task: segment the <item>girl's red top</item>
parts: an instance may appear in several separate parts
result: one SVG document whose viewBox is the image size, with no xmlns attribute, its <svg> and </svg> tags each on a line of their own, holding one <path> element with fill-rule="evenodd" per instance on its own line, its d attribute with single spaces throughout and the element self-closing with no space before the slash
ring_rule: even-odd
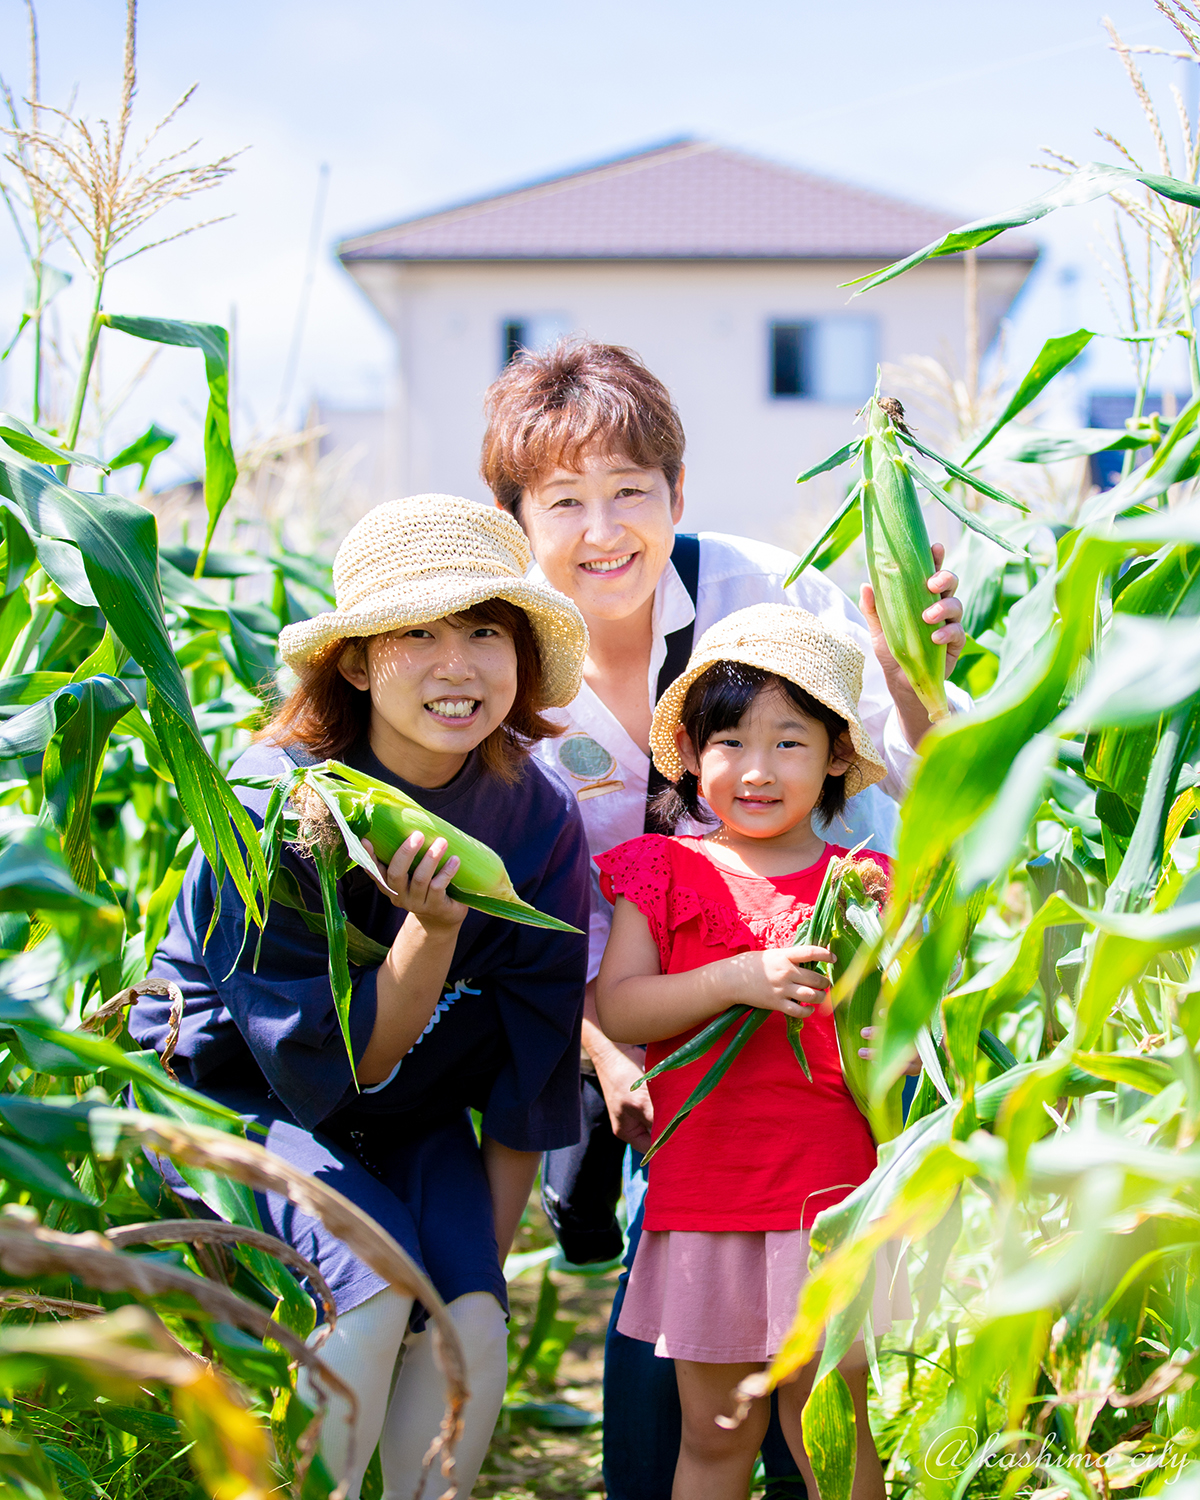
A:
<svg viewBox="0 0 1200 1500">
<path fill-rule="evenodd" d="M 853 1101 L 843 1078 L 833 1016 L 816 1010 L 803 1023 L 802 1042 L 813 1078 L 805 1079 L 786 1035 L 786 1017 L 774 1011 L 745 1045 L 715 1089 L 692 1112 L 649 1165 L 645 1225 L 647 1230 L 756 1231 L 808 1229 L 818 1213 L 836 1203 L 869 1176 L 876 1164 L 876 1150 L 867 1122 Z M 732 871 L 710 860 L 701 840 L 650 834 L 628 841 L 597 857 L 605 898 L 626 897 L 647 918 L 664 974 L 686 972 L 742 952 L 792 946 L 801 923 L 810 915 L 829 860 L 848 851 L 828 844 L 816 865 L 782 877 L 764 877 Z M 661 1074 L 649 1084 L 654 1110 L 655 1141 L 734 1035 L 730 1030 L 701 1059 Z M 646 1062 L 648 1071 L 702 1029 L 707 1021 L 682 1034 L 648 1045 Z M 887 857 L 866 850 L 862 855 L 889 871 Z"/>
</svg>

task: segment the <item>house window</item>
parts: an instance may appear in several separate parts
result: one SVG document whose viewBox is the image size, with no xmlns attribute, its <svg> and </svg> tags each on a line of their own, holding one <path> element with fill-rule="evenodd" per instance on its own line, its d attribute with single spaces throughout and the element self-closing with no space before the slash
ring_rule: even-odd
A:
<svg viewBox="0 0 1200 1500">
<path fill-rule="evenodd" d="M 572 331 L 572 320 L 567 314 L 554 312 L 506 318 L 501 323 L 501 368 L 505 367 L 522 351 L 539 353 L 551 347 L 560 339 L 567 336 Z"/>
<path fill-rule="evenodd" d="M 838 315 L 824 318 L 771 322 L 769 330 L 769 388 L 772 398 L 813 400 L 834 404 L 860 404 L 874 389 L 878 356 L 878 336 L 875 318 Z"/>
<path fill-rule="evenodd" d="M 779 322 L 771 325 L 771 395 L 778 398 L 803 398 L 813 396 L 812 346 L 813 322 Z"/>
<path fill-rule="evenodd" d="M 526 346 L 526 324 L 519 320 L 508 320 L 502 323 L 502 367 L 506 367 Z"/>
</svg>

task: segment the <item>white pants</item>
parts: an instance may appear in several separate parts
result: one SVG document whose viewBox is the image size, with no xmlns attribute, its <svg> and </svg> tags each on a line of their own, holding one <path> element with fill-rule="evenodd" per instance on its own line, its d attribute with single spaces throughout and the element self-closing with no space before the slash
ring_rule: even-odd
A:
<svg viewBox="0 0 1200 1500">
<path fill-rule="evenodd" d="M 339 1318 L 335 1329 L 318 1354 L 354 1393 L 358 1402 L 358 1421 L 352 1432 L 347 1402 L 331 1395 L 321 1431 L 321 1454 L 335 1481 L 349 1478 L 348 1500 L 359 1500 L 361 1481 L 374 1449 L 379 1444 L 385 1500 L 414 1500 L 424 1457 L 440 1429 L 445 1404 L 443 1380 L 434 1360 L 430 1331 L 413 1334 L 407 1328 L 413 1301 L 387 1288 Z M 460 1500 L 467 1500 L 482 1464 L 502 1404 L 507 1377 L 507 1334 L 504 1312 L 491 1292 L 474 1292 L 454 1300 L 447 1308 L 464 1348 L 470 1397 L 463 1414 L 464 1430 L 456 1449 L 454 1475 Z M 420 1491 L 420 1500 L 434 1500 L 447 1488 L 437 1459 Z M 308 1405 L 317 1404 L 307 1373 L 302 1371 L 297 1390 Z"/>
</svg>

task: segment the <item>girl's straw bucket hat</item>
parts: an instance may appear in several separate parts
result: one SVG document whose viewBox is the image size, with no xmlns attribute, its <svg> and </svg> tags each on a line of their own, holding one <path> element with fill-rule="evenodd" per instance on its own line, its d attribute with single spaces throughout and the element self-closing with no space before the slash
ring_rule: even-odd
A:
<svg viewBox="0 0 1200 1500">
<path fill-rule="evenodd" d="M 497 508 L 453 496 L 428 494 L 381 504 L 370 511 L 349 532 L 336 553 L 333 569 L 336 609 L 282 630 L 279 642 L 284 661 L 294 669 L 315 661 L 335 642 L 378 635 L 433 621 L 493 598 L 505 599 L 524 611 L 532 624 L 543 666 L 542 707 L 563 707 L 578 695 L 588 640 L 584 619 L 574 604 L 556 589 L 524 578 L 533 560 L 524 532 L 512 517 Z"/>
<path fill-rule="evenodd" d="M 857 645 L 827 629 L 813 614 L 791 605 L 764 603 L 735 612 L 708 629 L 697 644 L 685 671 L 668 689 L 655 708 L 650 736 L 654 764 L 666 779 L 677 782 L 684 770 L 674 738 L 685 698 L 692 683 L 717 662 L 737 662 L 756 667 L 794 683 L 846 720 L 856 757 L 845 773 L 845 789 L 848 797 L 883 779 L 888 773 L 857 712 L 865 657 Z"/>
</svg>

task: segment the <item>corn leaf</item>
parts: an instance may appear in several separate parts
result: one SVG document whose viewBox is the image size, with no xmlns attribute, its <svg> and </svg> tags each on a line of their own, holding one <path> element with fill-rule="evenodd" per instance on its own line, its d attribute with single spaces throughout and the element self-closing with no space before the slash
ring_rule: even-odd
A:
<svg viewBox="0 0 1200 1500">
<path fill-rule="evenodd" d="M 1095 335 L 1090 330 L 1080 329 L 1072 333 L 1047 340 L 998 419 L 966 456 L 962 462 L 966 465 L 991 443 L 999 431 L 1024 409 L 1030 405 L 1055 376 L 1072 363 Z"/>
<path fill-rule="evenodd" d="M 155 457 L 169 449 L 174 444 L 177 435 L 152 423 L 150 427 L 135 440 L 117 453 L 109 462 L 109 470 L 114 472 L 126 467 L 137 466 L 142 470 L 138 486 L 139 492 L 146 487 L 150 467 Z"/>
<path fill-rule="evenodd" d="M 742 1049 L 754 1034 L 769 1017 L 771 1012 L 765 1009 L 752 1009 L 744 1018 L 719 1058 L 698 1084 L 644 1155 L 643 1161 L 649 1161 L 667 1142 L 696 1106 L 712 1093 Z"/>
<path fill-rule="evenodd" d="M 18 1183 L 37 1194 L 83 1204 L 93 1204 L 97 1202 L 94 1196 L 81 1190 L 64 1166 L 60 1158 L 52 1152 L 36 1150 L 0 1136 L 0 1178 Z"/>
<path fill-rule="evenodd" d="M 350 1012 L 353 994 L 349 971 L 345 915 L 340 904 L 337 887 L 339 869 L 335 854 L 319 843 L 312 851 L 319 878 L 326 923 L 329 978 L 337 1015 L 356 1088 L 358 1084 L 350 1025 Z"/>
<path fill-rule="evenodd" d="M 803 1410 L 804 1444 L 822 1500 L 851 1500 L 856 1459 L 856 1424 L 853 1400 L 845 1379 L 835 1368 L 814 1386 Z"/>
<path fill-rule="evenodd" d="M 1028 506 L 982 479 L 976 474 L 961 467 L 918 442 L 909 431 L 897 429 L 897 436 L 905 445 L 932 460 L 961 482 L 989 498 L 1027 514 L 1029 510 Z"/>
<path fill-rule="evenodd" d="M 97 911 L 107 908 L 107 903 L 77 885 L 64 859 L 58 840 L 50 828 L 34 825 L 24 829 L 0 851 L 0 911 L 74 911 L 85 906 Z"/>
<path fill-rule="evenodd" d="M 101 314 L 100 321 L 111 328 L 151 342 L 199 349 L 203 353 L 209 394 L 204 430 L 205 476 L 204 494 L 208 519 L 205 538 L 196 566 L 196 577 L 203 573 L 204 559 L 220 516 L 231 495 L 237 476 L 237 466 L 231 440 L 228 404 L 229 382 L 229 352 L 227 331 L 218 325 L 157 318 Z"/>
<path fill-rule="evenodd" d="M 112 730 L 135 703 L 127 688 L 112 676 L 95 676 L 82 683 L 69 685 L 55 695 L 56 730 L 47 745 L 42 768 L 44 804 L 62 841 L 63 850 L 75 881 L 84 891 L 95 891 L 99 872 L 92 849 L 91 824 L 92 799 Z"/>
<path fill-rule="evenodd" d="M 991 441 L 989 457 L 1012 462 L 1051 464 L 1079 457 L 1117 450 L 1135 450 L 1148 446 L 1145 437 L 1120 429 L 1086 429 L 1054 430 L 1031 426 L 1018 426 Z"/>
<path fill-rule="evenodd" d="M 863 438 L 857 438 L 821 462 L 800 474 L 795 483 L 800 484 L 807 482 L 818 475 L 835 469 L 857 457 L 862 448 Z"/>
<path fill-rule="evenodd" d="M 144 933 L 144 952 L 147 967 L 151 964 L 158 947 L 166 933 L 171 910 L 182 887 L 187 867 L 196 844 L 194 834 L 189 829 L 181 840 L 158 885 L 150 896 L 146 911 Z"/>
<path fill-rule="evenodd" d="M 1086 164 L 1061 180 L 1053 189 L 1023 205 L 991 218 L 978 220 L 951 232 L 901 260 L 879 271 L 843 284 L 857 288 L 856 296 L 892 279 L 926 260 L 959 253 L 986 243 L 1006 230 L 1027 225 L 1060 208 L 1080 206 L 1132 182 L 1139 182 L 1165 198 L 1200 208 L 1200 186 L 1170 177 L 1095 162 Z"/>
<path fill-rule="evenodd" d="M 964 508 L 948 491 L 927 475 L 909 459 L 908 467 L 920 483 L 933 498 L 959 520 L 962 525 L 1017 557 L 1025 556 L 1023 549 L 1019 548 L 988 526 L 975 515 Z"/>
<path fill-rule="evenodd" d="M 1112 625 L 1098 654 L 1094 669 L 1083 688 L 1054 726 L 1061 733 L 1092 729 L 1141 727 L 1156 722 L 1162 714 L 1200 693 L 1200 632 L 1194 619 L 1168 620 L 1126 613 L 1114 613 Z"/>
<path fill-rule="evenodd" d="M 862 532 L 862 514 L 861 510 L 862 486 L 861 481 L 853 489 L 825 527 L 798 562 L 785 581 L 785 587 L 791 586 L 815 560 L 831 549 L 835 539 L 845 534 L 845 539 L 840 548 L 829 557 L 830 563 Z"/>
<path fill-rule="evenodd" d="M 0 440 L 17 453 L 40 464 L 59 465 L 66 464 L 90 467 L 108 472 L 108 467 L 95 457 L 62 448 L 53 434 L 26 423 L 8 413 L 0 413 Z"/>
<path fill-rule="evenodd" d="M 261 860 L 253 824 L 203 746 L 165 622 L 158 578 L 156 525 L 151 513 L 117 495 L 90 496 L 68 489 L 47 472 L 20 457 L 0 458 L 0 483 L 37 533 L 70 538 L 80 547 L 90 583 L 113 631 L 146 674 L 151 722 L 180 799 L 211 864 L 223 858 L 246 905 L 253 904 L 243 845 L 252 861 Z"/>
</svg>

